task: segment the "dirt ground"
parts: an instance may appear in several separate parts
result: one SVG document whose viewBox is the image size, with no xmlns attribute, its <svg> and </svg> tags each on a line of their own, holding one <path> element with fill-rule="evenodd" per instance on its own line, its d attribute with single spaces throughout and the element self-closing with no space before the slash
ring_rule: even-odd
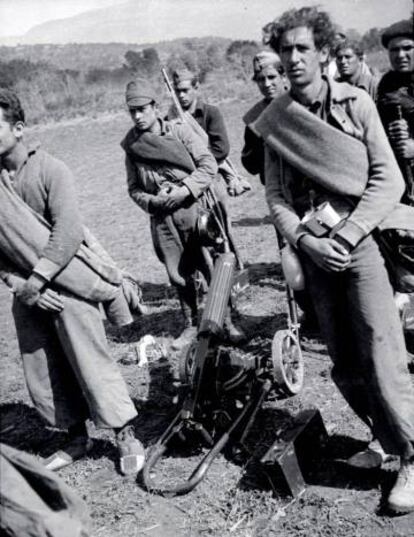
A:
<svg viewBox="0 0 414 537">
<path fill-rule="evenodd" d="M 304 332 L 302 340 L 306 371 L 304 386 L 300 394 L 288 399 L 267 401 L 259 413 L 247 442 L 252 454 L 242 462 L 220 455 L 199 487 L 187 495 L 170 499 L 147 493 L 135 482 L 121 476 L 115 468 L 116 452 L 111 434 L 88 426 L 95 445 L 89 457 L 60 472 L 63 478 L 89 504 L 93 537 L 194 537 L 198 536 L 233 537 L 331 537 L 414 537 L 414 515 L 390 518 L 382 510 L 383 501 L 395 478 L 396 462 L 388 463 L 382 470 L 352 470 L 343 461 L 364 446 L 369 438 L 367 430 L 352 414 L 330 379 L 330 361 L 322 342 Z M 44 147 L 63 159 L 74 171 L 85 222 L 100 239 L 120 265 L 133 273 L 142 283 L 144 298 L 151 312 L 125 329 L 107 328 L 111 349 L 127 381 L 139 414 L 135 424 L 137 434 L 147 447 L 154 443 L 177 411 L 174 403 L 178 388 L 177 357 L 171 353 L 167 359 L 149 363 L 147 368 L 136 365 L 136 345 L 143 335 L 152 334 L 166 345 L 181 331 L 178 302 L 152 249 L 147 216 L 130 201 L 127 194 L 120 141 L 129 126 L 129 117 L 122 113 L 114 117 L 82 120 L 30 130 L 29 138 L 40 140 Z M 261 184 L 252 178 L 253 191 L 230 202 L 235 236 L 250 271 L 251 286 L 238 302 L 239 323 L 250 335 L 267 349 L 275 332 L 286 325 L 286 302 L 273 229 L 269 222 Z M 3 285 L 0 289 L 1 392 L 0 407 L 2 441 L 40 456 L 49 454 L 65 440 L 65 434 L 45 426 L 32 407 L 24 382 L 10 309 L 10 296 Z M 294 499 L 283 491 L 276 471 L 266 473 L 257 460 L 286 422 L 303 409 L 319 409 L 330 438 L 306 475 L 307 487 L 301 496 Z M 238 166 L 243 127 L 240 118 L 252 103 L 223 103 L 231 137 L 233 160 Z M 165 462 L 173 475 L 190 474 L 201 453 L 185 456 L 176 453 Z"/>
</svg>

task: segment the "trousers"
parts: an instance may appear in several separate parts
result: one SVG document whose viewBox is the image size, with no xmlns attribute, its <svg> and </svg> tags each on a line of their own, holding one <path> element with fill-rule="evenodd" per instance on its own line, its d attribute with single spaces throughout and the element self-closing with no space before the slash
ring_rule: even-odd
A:
<svg viewBox="0 0 414 537">
<path fill-rule="evenodd" d="M 120 428 L 137 415 L 135 407 L 128 393 L 127 386 L 116 363 L 111 358 L 100 311 L 98 305 L 72 295 L 61 293 L 65 308 L 59 313 L 45 312 L 35 307 L 27 307 L 15 299 L 12 308 L 28 391 L 35 407 L 50 425 L 63 429 L 90 418 L 98 428 Z"/>
<path fill-rule="evenodd" d="M 407 355 L 401 322 L 393 298 L 393 292 L 381 253 L 373 237 L 369 235 L 353 250 L 351 264 L 344 272 L 338 273 L 327 272 L 320 268 L 305 254 L 301 255 L 304 267 L 306 282 L 312 298 L 320 327 L 333 363 L 332 378 L 353 410 L 371 429 L 387 453 L 408 457 L 414 455 L 414 391 L 407 365 Z"/>
</svg>

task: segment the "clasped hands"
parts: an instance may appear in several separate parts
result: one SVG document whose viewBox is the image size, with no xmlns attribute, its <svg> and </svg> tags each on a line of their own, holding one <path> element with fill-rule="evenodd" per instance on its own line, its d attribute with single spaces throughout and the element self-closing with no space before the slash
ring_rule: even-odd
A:
<svg viewBox="0 0 414 537">
<path fill-rule="evenodd" d="M 387 128 L 387 132 L 391 142 L 393 148 L 396 154 L 399 158 L 408 159 L 414 159 L 414 139 L 410 137 L 409 127 L 407 121 L 404 119 L 398 119 L 400 120 L 395 120 L 388 124 Z"/>
<path fill-rule="evenodd" d="M 166 189 L 162 190 L 156 195 L 152 196 L 149 204 L 150 212 L 157 214 L 170 213 L 182 207 L 191 194 L 190 190 L 185 185 L 179 186 L 174 185 Z"/>
<path fill-rule="evenodd" d="M 334 238 L 325 237 L 319 238 L 309 234 L 301 236 L 299 243 L 299 248 L 311 258 L 317 266 L 328 272 L 341 272 L 348 268 L 351 261 L 351 257 L 350 250 Z"/>
<path fill-rule="evenodd" d="M 44 290 L 45 280 L 36 274 L 32 274 L 27 280 L 19 276 L 13 274 L 10 278 L 12 292 L 14 293 L 18 300 L 27 306 L 36 306 L 45 311 L 57 313 L 61 312 L 64 308 L 63 300 L 57 292 L 47 287 Z"/>
</svg>

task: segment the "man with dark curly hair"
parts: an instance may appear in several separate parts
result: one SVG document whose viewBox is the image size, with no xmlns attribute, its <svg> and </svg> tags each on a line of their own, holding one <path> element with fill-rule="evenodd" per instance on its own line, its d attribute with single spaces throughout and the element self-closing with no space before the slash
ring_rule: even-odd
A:
<svg viewBox="0 0 414 537">
<path fill-rule="evenodd" d="M 321 68 L 327 59 L 335 29 L 328 14 L 315 7 L 289 10 L 265 28 L 266 39 L 279 55 L 291 84 L 290 93 L 273 100 L 252 127 L 265 141 L 265 172 L 267 201 L 275 224 L 282 235 L 298 250 L 323 336 L 334 364 L 332 373 L 334 380 L 351 407 L 369 427 L 382 448 L 372 449 L 373 461 L 381 464 L 384 452 L 400 456 L 401 466 L 397 480 L 389 496 L 388 505 L 395 513 L 414 511 L 414 392 L 407 366 L 407 354 L 400 320 L 393 298 L 393 291 L 376 238 L 376 228 L 395 225 L 396 209 L 402 218 L 398 221 L 408 229 L 414 229 L 414 216 L 409 207 L 399 204 L 404 188 L 404 182 L 373 102 L 365 91 L 347 84 L 341 84 L 324 77 Z M 336 218 L 319 227 L 320 219 L 312 217 L 317 209 Z"/>
</svg>

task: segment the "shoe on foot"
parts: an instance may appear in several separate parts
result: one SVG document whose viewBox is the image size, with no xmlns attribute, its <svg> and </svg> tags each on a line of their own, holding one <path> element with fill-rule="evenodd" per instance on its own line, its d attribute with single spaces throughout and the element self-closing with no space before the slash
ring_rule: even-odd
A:
<svg viewBox="0 0 414 537">
<path fill-rule="evenodd" d="M 358 468 L 365 469 L 371 469 L 380 468 L 384 462 L 386 462 L 393 457 L 385 453 L 378 440 L 374 439 L 370 443 L 366 449 L 357 453 L 352 456 L 346 461 L 348 465 Z"/>
<path fill-rule="evenodd" d="M 119 453 L 119 466 L 120 470 L 123 475 L 136 475 L 143 467 L 145 460 L 145 451 L 143 446 L 139 440 L 135 437 L 134 430 L 132 425 L 128 425 L 120 429 L 116 434 L 116 441 Z"/>
<path fill-rule="evenodd" d="M 414 511 L 414 457 L 409 460 L 401 460 L 401 465 L 396 482 L 390 493 L 388 500 L 388 506 L 390 510 L 397 514 L 405 514 Z"/>
<path fill-rule="evenodd" d="M 230 318 L 226 318 L 224 324 L 224 336 L 227 341 L 232 344 L 237 345 L 243 343 L 247 338 L 245 332 L 240 328 L 236 327 L 232 320 Z"/>
<path fill-rule="evenodd" d="M 62 449 L 57 451 L 44 460 L 43 464 L 48 470 L 55 471 L 59 470 L 86 456 L 91 450 L 93 446 L 92 440 L 86 436 L 77 436 L 70 440 Z"/>
<path fill-rule="evenodd" d="M 171 345 L 171 349 L 176 351 L 180 350 L 187 345 L 189 345 L 195 337 L 197 333 L 197 326 L 187 326 L 176 339 L 174 339 Z"/>
</svg>

